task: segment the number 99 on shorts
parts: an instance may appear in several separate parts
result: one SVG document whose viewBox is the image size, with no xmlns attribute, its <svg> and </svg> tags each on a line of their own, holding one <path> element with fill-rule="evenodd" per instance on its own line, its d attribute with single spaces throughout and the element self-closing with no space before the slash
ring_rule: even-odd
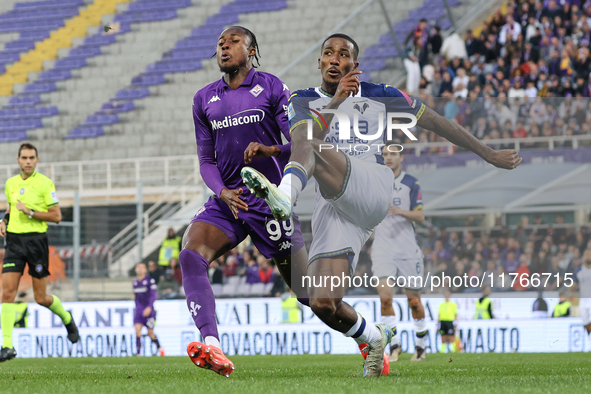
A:
<svg viewBox="0 0 591 394">
<path fill-rule="evenodd" d="M 290 237 L 294 231 L 294 227 L 291 219 L 284 221 L 280 222 L 276 220 L 272 220 L 266 223 L 266 227 L 270 240 L 275 241 L 281 239 L 283 235 Z"/>
</svg>

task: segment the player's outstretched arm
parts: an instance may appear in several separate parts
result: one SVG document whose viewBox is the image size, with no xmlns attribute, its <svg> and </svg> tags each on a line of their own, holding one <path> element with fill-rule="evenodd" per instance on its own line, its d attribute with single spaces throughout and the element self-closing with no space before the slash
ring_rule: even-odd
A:
<svg viewBox="0 0 591 394">
<path fill-rule="evenodd" d="M 475 153 L 494 166 L 505 169 L 514 169 L 520 164 L 522 160 L 516 150 L 512 149 L 508 149 L 496 151 L 486 145 L 471 134 L 458 124 L 438 114 L 432 109 L 427 107 L 422 115 L 417 122 L 417 126 L 430 130 L 443 137 L 449 141 L 461 147 L 469 150 Z"/>
</svg>

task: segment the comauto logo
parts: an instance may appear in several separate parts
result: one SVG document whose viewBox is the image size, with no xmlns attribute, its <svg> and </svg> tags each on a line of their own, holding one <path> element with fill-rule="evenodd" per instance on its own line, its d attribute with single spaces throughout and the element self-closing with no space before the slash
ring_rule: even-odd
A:
<svg viewBox="0 0 591 394">
<path fill-rule="evenodd" d="M 265 114 L 263 110 L 259 109 L 248 109 L 239 112 L 235 114 L 226 116 L 223 120 L 213 120 L 210 122 L 213 130 L 254 123 L 258 123 L 264 120 Z"/>
</svg>

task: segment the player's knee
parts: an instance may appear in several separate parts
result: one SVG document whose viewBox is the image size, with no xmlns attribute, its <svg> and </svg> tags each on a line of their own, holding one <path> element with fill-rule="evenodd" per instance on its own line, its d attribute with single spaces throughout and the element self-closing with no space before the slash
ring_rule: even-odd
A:
<svg viewBox="0 0 591 394">
<path fill-rule="evenodd" d="M 191 269 L 195 274 L 200 275 L 207 275 L 208 266 L 195 261 L 195 254 L 199 254 L 205 258 L 208 262 L 207 258 L 197 251 L 187 248 L 181 251 L 179 255 L 179 262 L 183 271 L 188 267 L 183 267 L 187 264 L 192 265 Z"/>
<path fill-rule="evenodd" d="M 336 313 L 337 307 L 335 300 L 331 299 L 310 299 L 310 307 L 315 314 L 322 320 L 329 318 Z"/>
<path fill-rule="evenodd" d="M 13 303 L 16 297 L 16 288 L 12 289 L 4 288 L 2 291 L 2 302 L 5 303 Z"/>
<path fill-rule="evenodd" d="M 47 304 L 47 298 L 45 294 L 43 294 L 35 293 L 34 296 L 35 302 L 43 306 L 50 306 L 48 305 Z"/>
</svg>

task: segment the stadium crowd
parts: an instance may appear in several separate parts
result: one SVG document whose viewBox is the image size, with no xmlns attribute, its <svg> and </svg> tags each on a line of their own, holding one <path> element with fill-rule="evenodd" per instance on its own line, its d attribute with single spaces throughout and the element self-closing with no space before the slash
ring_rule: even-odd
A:
<svg viewBox="0 0 591 394">
<path fill-rule="evenodd" d="M 263 294 L 255 294 L 266 296 L 279 296 L 286 291 L 285 283 L 282 278 L 272 260 L 267 259 L 253 246 L 248 246 L 240 253 L 236 247 L 211 263 L 208 273 L 210 281 L 213 286 L 222 286 L 228 283 L 230 278 L 239 278 L 244 284 L 249 285 L 261 284 L 265 285 Z M 182 275 L 181 268 L 176 258 L 171 258 L 168 266 L 162 266 L 153 261 L 149 261 L 148 268 L 148 275 L 156 280 L 158 287 L 158 299 L 172 299 L 185 298 L 182 289 Z"/>
<path fill-rule="evenodd" d="M 425 257 L 425 272 L 436 275 L 477 277 L 481 279 L 484 273 L 485 281 L 480 287 L 460 286 L 449 289 L 454 293 L 480 293 L 483 286 L 491 286 L 494 292 L 515 291 L 534 291 L 539 289 L 531 285 L 524 287 L 509 274 L 526 274 L 530 276 L 535 273 L 552 275 L 543 290 L 557 290 L 561 288 L 566 274 L 575 274 L 582 265 L 582 255 L 591 238 L 591 229 L 584 226 L 577 229 L 574 225 L 565 225 L 563 215 L 557 214 L 553 226 L 545 225 L 539 215 L 535 215 L 534 222 L 530 224 L 527 216 L 523 216 L 518 226 L 513 231 L 506 226 L 497 226 L 491 231 L 475 231 L 449 232 L 444 228 L 431 228 L 427 236 L 418 238 Z M 270 284 L 262 295 L 278 297 L 287 290 L 281 276 L 271 260 L 266 259 L 254 246 L 248 245 L 241 253 L 236 247 L 213 262 L 209 269 L 209 277 L 212 285 L 224 286 L 233 277 L 248 285 Z M 169 267 L 162 267 L 150 260 L 147 273 L 157 281 L 159 299 L 182 298 L 182 274 L 177 260 L 172 258 Z M 355 276 L 372 276 L 370 247 L 371 239 L 361 253 Z M 369 287 L 350 288 L 349 295 L 362 295 L 377 294 L 376 289 Z M 560 284 L 556 280 L 556 274 L 560 275 Z M 425 288 L 422 293 L 430 293 L 429 289 Z M 437 294 L 442 289 L 436 289 Z"/>
<path fill-rule="evenodd" d="M 524 287 L 509 274 L 525 274 L 529 277 L 535 273 L 552 275 L 542 290 L 557 290 L 563 286 L 565 274 L 569 274 L 572 279 L 582 264 L 582 256 L 591 238 L 591 230 L 584 226 L 578 229 L 574 226 L 564 226 L 564 217 L 557 213 L 554 226 L 545 226 L 540 216 L 536 215 L 532 227 L 527 216 L 522 217 L 519 225 L 512 231 L 507 226 L 497 226 L 491 232 L 476 231 L 448 232 L 444 227 L 438 230 L 430 229 L 427 237 L 419 239 L 425 258 L 425 269 L 431 276 L 444 274 L 449 277 L 460 276 L 486 278 L 480 287 L 460 286 L 449 289 L 455 293 L 480 293 L 483 286 L 491 286 L 494 292 L 513 291 L 533 291 L 542 289 L 531 285 Z M 371 261 L 370 248 L 366 247 L 357 268 L 356 276 L 371 275 Z M 372 294 L 371 288 L 354 291 L 359 294 Z M 556 280 L 555 274 L 559 274 L 560 282 Z M 425 288 L 423 292 L 428 293 L 429 289 Z"/>
<path fill-rule="evenodd" d="M 454 119 L 480 139 L 518 138 L 591 134 L 591 83 L 589 76 L 591 69 L 591 0 L 517 0 L 509 2 L 505 16 L 499 9 L 483 26 L 480 32 L 467 31 L 464 40 L 455 32 L 443 41 L 438 27 L 431 28 L 426 20 L 422 20 L 407 38 L 405 66 L 408 74 L 406 90 L 449 119 Z M 418 130 L 419 142 L 443 141 L 431 131 Z M 524 148 L 547 147 L 547 143 L 534 142 L 520 146 Z M 430 153 L 444 153 L 445 149 L 435 148 Z M 563 145 L 570 146 L 571 142 L 566 140 Z"/>
</svg>

